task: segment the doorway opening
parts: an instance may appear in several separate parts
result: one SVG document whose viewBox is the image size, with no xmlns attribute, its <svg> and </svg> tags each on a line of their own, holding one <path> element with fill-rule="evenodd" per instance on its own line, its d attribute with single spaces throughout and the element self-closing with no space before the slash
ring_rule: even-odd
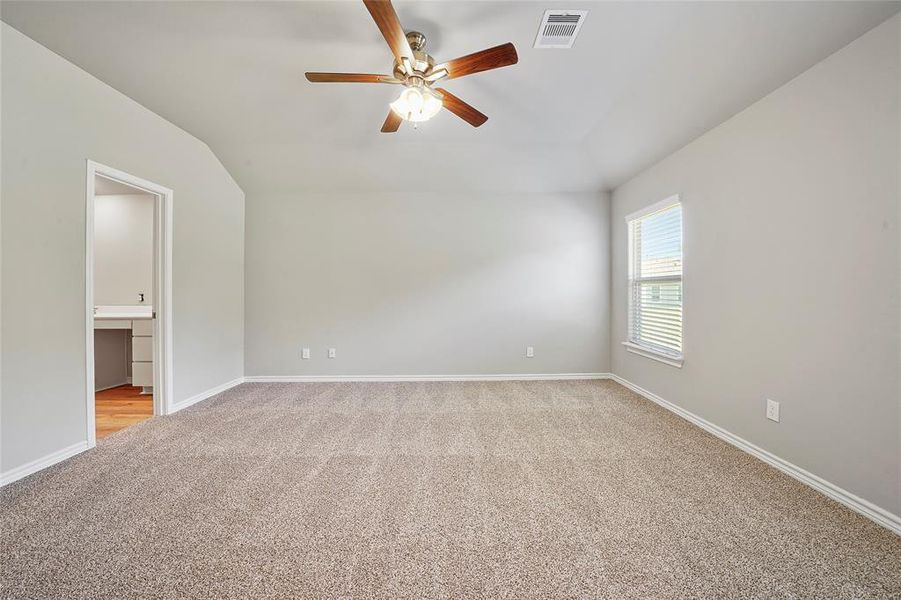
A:
<svg viewBox="0 0 901 600">
<path fill-rule="evenodd" d="M 89 447 L 95 446 L 97 440 L 155 415 L 169 414 L 171 402 L 171 239 L 172 190 L 93 161 L 87 162 L 86 224 L 86 435 Z"/>
</svg>

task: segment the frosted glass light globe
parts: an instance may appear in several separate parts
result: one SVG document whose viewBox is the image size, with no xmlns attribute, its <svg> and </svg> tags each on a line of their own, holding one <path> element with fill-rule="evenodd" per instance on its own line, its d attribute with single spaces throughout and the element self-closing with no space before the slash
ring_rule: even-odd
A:
<svg viewBox="0 0 901 600">
<path fill-rule="evenodd" d="M 427 121 L 438 113 L 442 107 L 442 101 L 426 87 L 421 88 L 409 87 L 403 91 L 398 99 L 390 104 L 391 109 L 404 120 L 415 122 L 420 122 Z"/>
</svg>

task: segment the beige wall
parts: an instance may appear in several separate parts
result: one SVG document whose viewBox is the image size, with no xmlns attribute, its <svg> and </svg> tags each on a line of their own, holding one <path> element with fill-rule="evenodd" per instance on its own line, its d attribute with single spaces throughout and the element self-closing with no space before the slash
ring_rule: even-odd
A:
<svg viewBox="0 0 901 600">
<path fill-rule="evenodd" d="M 901 515 L 899 347 L 899 210 L 901 45 L 901 18 L 896 16 L 722 125 L 614 191 L 612 214 L 612 369 L 618 375 L 887 510 Z M 684 221 L 684 367 L 680 370 L 626 352 L 620 343 L 626 339 L 627 255 L 625 214 L 676 193 L 682 194 Z M 766 397 L 781 402 L 781 423 L 768 422 L 764 415 Z"/>
<path fill-rule="evenodd" d="M 154 196 L 146 194 L 126 195 L 96 195 L 94 207 L 94 305 L 152 305 Z M 140 302 L 140 293 L 144 293 L 144 303 Z"/>
<path fill-rule="evenodd" d="M 180 401 L 243 375 L 243 253 L 244 195 L 206 145 L 3 23 L 2 34 L 2 206 L 2 354 L 0 471 L 5 472 L 85 440 L 87 428 L 85 402 L 85 336 L 94 332 L 85 332 L 85 220 L 86 160 L 91 159 L 173 189 L 174 238 L 173 253 L 174 401 Z"/>
<path fill-rule="evenodd" d="M 252 197 L 247 204 L 246 375 L 439 375 L 607 372 L 608 368 L 609 202 L 603 194 L 349 194 Z M 311 347 L 311 360 L 301 360 L 301 348 Z M 524 357 L 528 345 L 535 347 L 535 358 Z M 337 349 L 336 359 L 326 358 L 329 346 Z"/>
</svg>

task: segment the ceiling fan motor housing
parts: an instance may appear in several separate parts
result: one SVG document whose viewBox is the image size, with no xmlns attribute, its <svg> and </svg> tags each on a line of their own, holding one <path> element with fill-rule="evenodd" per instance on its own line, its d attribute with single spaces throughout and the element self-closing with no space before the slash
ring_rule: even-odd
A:
<svg viewBox="0 0 901 600">
<path fill-rule="evenodd" d="M 407 40 L 413 52 L 412 73 L 407 72 L 402 64 L 395 62 L 393 72 L 395 77 L 403 81 L 407 81 L 411 77 L 421 79 L 430 74 L 435 64 L 434 58 L 424 51 L 427 39 L 424 34 L 416 31 L 411 31 L 406 33 Z"/>
</svg>

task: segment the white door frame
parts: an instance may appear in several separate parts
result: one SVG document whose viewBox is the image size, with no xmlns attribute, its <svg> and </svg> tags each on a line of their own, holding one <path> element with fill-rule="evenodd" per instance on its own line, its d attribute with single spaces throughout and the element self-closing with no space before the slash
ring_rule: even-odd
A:
<svg viewBox="0 0 901 600">
<path fill-rule="evenodd" d="M 94 352 L 94 214 L 95 180 L 96 175 L 143 190 L 155 196 L 154 221 L 154 262 L 152 305 L 156 317 L 153 322 L 154 400 L 154 415 L 170 415 L 173 400 L 172 391 L 172 219 L 173 190 L 91 160 L 87 160 L 86 171 L 86 219 L 85 242 L 86 272 L 85 295 L 86 399 L 87 420 L 86 437 L 89 449 L 96 446 Z"/>
</svg>

